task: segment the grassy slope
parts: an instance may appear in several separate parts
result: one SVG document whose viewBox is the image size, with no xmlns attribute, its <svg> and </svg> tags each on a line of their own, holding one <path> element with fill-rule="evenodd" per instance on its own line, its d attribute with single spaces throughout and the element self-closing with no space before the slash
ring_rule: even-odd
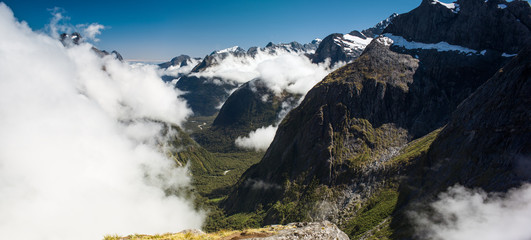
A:
<svg viewBox="0 0 531 240">
<path fill-rule="evenodd" d="M 395 214 L 401 204 L 398 197 L 399 196 L 398 181 L 395 185 L 391 185 L 382 189 L 375 194 L 367 201 L 363 205 L 354 218 L 353 218 L 341 229 L 346 232 L 351 239 L 392 239 L 393 229 L 390 225 Z M 393 169 L 401 168 L 405 168 L 414 162 L 419 160 L 424 157 L 433 142 L 442 129 L 438 129 L 423 137 L 410 142 L 397 155 L 387 162 L 387 166 Z"/>
<path fill-rule="evenodd" d="M 211 233 L 198 233 L 190 232 L 170 233 L 154 235 L 142 235 L 138 234 L 121 237 L 123 236 L 113 235 L 105 236 L 103 240 L 210 240 L 233 239 L 243 239 L 255 237 L 263 237 L 270 236 L 275 234 L 279 231 L 285 229 L 291 228 L 294 226 L 271 226 L 269 227 L 260 228 L 241 230 L 223 230 Z"/>
</svg>

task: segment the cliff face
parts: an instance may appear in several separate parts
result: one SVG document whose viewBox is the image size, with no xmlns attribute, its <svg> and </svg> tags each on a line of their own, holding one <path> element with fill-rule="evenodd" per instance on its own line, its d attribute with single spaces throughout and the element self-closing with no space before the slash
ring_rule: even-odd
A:
<svg viewBox="0 0 531 240">
<path fill-rule="evenodd" d="M 213 123 L 214 127 L 226 127 L 250 129 L 254 130 L 257 128 L 274 124 L 278 120 L 284 105 L 284 107 L 295 105 L 301 96 L 284 91 L 284 92 L 278 95 L 272 90 L 260 79 L 256 79 L 244 84 L 239 88 L 227 99 Z"/>
<path fill-rule="evenodd" d="M 454 4 L 444 5 L 432 0 L 423 0 L 420 6 L 408 13 L 397 16 L 383 32 L 401 36 L 409 40 L 428 43 L 447 42 L 451 44 L 463 46 L 477 50 L 489 49 L 507 53 L 516 53 L 531 41 L 530 32 L 531 12 L 528 1 L 516 1 L 508 2 L 501 0 L 459 0 Z"/>
<path fill-rule="evenodd" d="M 423 177 L 433 179 L 429 181 L 436 189 L 445 188 L 457 183 L 467 187 L 480 187 L 487 191 L 505 191 L 509 188 L 519 186 L 522 182 L 531 181 L 531 173 L 528 168 L 531 164 L 531 125 L 529 121 L 531 117 L 531 73 L 531 46 L 524 50 L 508 64 L 499 70 L 489 81 L 484 84 L 461 104 L 453 113 L 449 122 L 433 143 L 425 161 L 421 164 L 426 167 Z M 436 178 L 428 177 L 434 175 L 439 176 Z M 424 187 L 429 189 L 434 187 Z"/>
<path fill-rule="evenodd" d="M 476 151 L 472 145 L 458 153 L 454 146 L 459 138 L 440 143 L 445 136 L 456 136 L 461 131 L 473 131 L 456 128 L 455 132 L 445 129 L 430 151 L 436 160 L 424 162 L 425 153 L 441 127 L 447 123 L 458 105 L 496 73 L 510 58 L 501 54 L 523 49 L 523 44 L 531 35 L 518 25 L 525 21 L 515 18 L 498 18 L 496 14 L 507 14 L 487 3 L 474 1 L 460 2 L 460 11 L 453 10 L 436 2 L 424 1 L 419 8 L 397 17 L 385 32 L 410 40 L 409 44 L 401 44 L 386 37 L 380 37 L 372 41 L 359 58 L 329 75 L 309 92 L 299 107 L 290 112 L 281 124 L 273 141 L 261 162 L 253 166 L 244 174 L 233 192 L 225 202 L 225 208 L 230 212 L 251 211 L 257 207 L 262 206 L 268 209 L 268 219 L 275 222 L 283 218 L 282 209 L 292 207 L 288 200 L 296 202 L 294 207 L 301 216 L 321 218 L 340 219 L 341 212 L 352 211 L 347 219 L 363 214 L 357 205 L 365 203 L 376 196 L 383 189 L 392 189 L 409 174 L 410 164 L 421 168 L 422 164 L 440 166 L 445 155 L 454 153 L 467 161 L 473 161 Z M 494 43 L 498 37 L 498 28 L 483 27 L 477 32 L 473 30 L 467 32 L 454 27 L 459 21 L 440 20 L 444 18 L 468 19 L 473 22 L 490 21 L 492 26 L 508 26 L 501 43 Z M 467 128 L 474 129 L 477 124 L 491 124 L 495 130 L 502 118 L 495 118 L 494 122 L 480 118 L 472 119 L 465 109 L 476 111 L 480 106 L 457 109 L 455 123 L 471 122 Z M 482 136 L 485 146 L 501 149 L 499 154 L 506 154 L 506 148 L 497 145 L 504 135 L 520 127 L 504 127 L 494 140 L 487 140 L 490 133 L 468 133 L 461 137 L 463 141 L 471 135 Z M 454 36 L 464 39 L 476 39 L 476 45 L 467 46 L 480 51 L 452 45 L 442 48 L 428 44 L 442 42 L 461 44 Z M 308 201 L 317 201 L 332 199 L 331 210 L 315 217 L 311 211 L 319 211 L 319 204 L 304 206 Z M 524 140 L 523 134 L 511 148 L 518 148 L 517 152 L 522 152 Z M 468 174 L 465 168 L 461 168 L 463 181 L 475 177 L 474 173 Z M 501 98 L 492 102 L 489 106 L 503 106 L 502 102 L 513 100 Z M 515 125 L 529 126 L 521 120 L 529 116 L 520 114 Z M 453 179 L 453 167 L 441 171 Z M 509 108 L 504 113 L 506 117 L 517 110 Z M 434 182 L 448 182 L 443 175 Z M 528 4 L 517 11 L 529 12 Z M 432 37 L 431 32 L 444 32 L 451 31 Z M 477 168 L 478 173 L 485 169 L 488 164 Z M 427 177 L 439 176 L 432 173 L 425 173 Z M 422 26 L 411 24 L 412 18 Z M 294 189 L 303 194 L 294 196 Z M 338 223 L 344 227 L 351 223 Z M 353 230 L 351 236 L 360 233 Z M 306 196 L 315 196 L 306 201 Z"/>
</svg>

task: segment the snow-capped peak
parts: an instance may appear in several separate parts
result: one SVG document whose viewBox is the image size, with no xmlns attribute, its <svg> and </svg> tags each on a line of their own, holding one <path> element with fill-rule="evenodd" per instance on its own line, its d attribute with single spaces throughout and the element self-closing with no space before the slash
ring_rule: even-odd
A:
<svg viewBox="0 0 531 240">
<path fill-rule="evenodd" d="M 225 53 L 232 53 L 237 52 L 244 51 L 243 49 L 238 46 L 234 46 L 232 47 L 220 50 L 215 51 L 210 55 Z"/>
<path fill-rule="evenodd" d="M 376 28 L 380 28 L 383 29 L 388 26 L 395 17 L 399 15 L 397 13 L 393 13 L 391 16 L 381 21 L 375 25 Z"/>
</svg>

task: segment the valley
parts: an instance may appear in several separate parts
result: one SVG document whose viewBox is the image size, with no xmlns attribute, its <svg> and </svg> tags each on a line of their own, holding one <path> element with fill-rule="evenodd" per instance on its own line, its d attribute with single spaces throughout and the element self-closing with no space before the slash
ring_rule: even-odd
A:
<svg viewBox="0 0 531 240">
<path fill-rule="evenodd" d="M 0 132 L 0 196 L 0 239 L 103 239 L 107 240 L 182 239 L 367 239 L 501 239 L 518 240 L 531 238 L 531 146 L 531 6 L 528 0 L 457 0 L 449 4 L 436 0 L 420 0 L 418 5 L 401 14 L 395 13 L 365 29 L 349 29 L 349 33 L 334 33 L 306 42 L 269 43 L 260 46 L 213 49 L 203 57 L 193 57 L 179 53 L 164 62 L 126 60 L 117 50 L 108 51 L 96 46 L 101 29 L 113 29 L 99 24 L 61 24 L 70 19 L 58 8 L 48 10 L 53 17 L 43 30 L 33 30 L 2 1 L 0 11 Z M 190 19 L 220 27 L 229 20 L 245 25 L 243 18 L 232 19 L 229 13 L 216 20 L 198 14 Z M 224 34 L 210 28 L 209 39 L 219 39 L 215 46 L 225 46 Z M 304 25 L 311 29 L 326 25 L 321 16 L 316 16 Z M 178 31 L 190 31 L 198 28 L 183 19 Z M 296 30 L 268 18 L 274 28 Z M 246 26 L 237 37 L 247 45 Z M 250 18 L 261 18 L 257 12 L 238 12 Z M 193 38 L 198 45 L 206 40 L 183 34 L 182 38 Z M 165 38 L 151 34 L 145 38 Z"/>
</svg>

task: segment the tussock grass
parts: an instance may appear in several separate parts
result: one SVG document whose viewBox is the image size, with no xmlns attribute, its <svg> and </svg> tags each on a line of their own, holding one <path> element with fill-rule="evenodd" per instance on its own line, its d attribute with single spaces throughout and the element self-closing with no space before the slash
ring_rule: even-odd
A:
<svg viewBox="0 0 531 240">
<path fill-rule="evenodd" d="M 254 237 L 265 237 L 273 235 L 277 233 L 278 231 L 291 228 L 295 226 L 276 225 L 262 228 L 239 230 L 221 230 L 216 232 L 210 233 L 206 233 L 190 231 L 185 231 L 177 233 L 171 233 L 152 235 L 146 235 L 136 234 L 122 237 L 117 235 L 108 235 L 104 237 L 104 240 L 218 240 L 241 239 L 249 238 Z"/>
</svg>

